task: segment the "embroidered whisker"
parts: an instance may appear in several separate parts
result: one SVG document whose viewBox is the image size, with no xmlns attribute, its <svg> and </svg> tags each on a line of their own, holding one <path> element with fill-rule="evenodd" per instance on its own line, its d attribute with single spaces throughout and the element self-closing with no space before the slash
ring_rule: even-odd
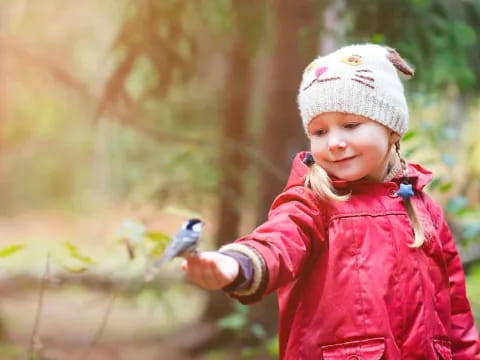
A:
<svg viewBox="0 0 480 360">
<path fill-rule="evenodd" d="M 340 77 L 331 77 L 333 78 L 317 79 L 311 80 L 313 81 L 301 90 L 304 91 L 308 89 L 310 87 L 316 82 L 323 82 L 335 80 L 340 80 Z"/>
<path fill-rule="evenodd" d="M 374 89 L 374 85 L 373 87 L 372 85 L 362 81 L 358 79 L 352 78 L 351 80 L 358 82 L 373 89 Z"/>
<path fill-rule="evenodd" d="M 353 75 L 355 76 L 362 79 L 369 80 L 373 82 L 376 80 L 372 77 L 361 75 L 357 74 Z"/>
</svg>

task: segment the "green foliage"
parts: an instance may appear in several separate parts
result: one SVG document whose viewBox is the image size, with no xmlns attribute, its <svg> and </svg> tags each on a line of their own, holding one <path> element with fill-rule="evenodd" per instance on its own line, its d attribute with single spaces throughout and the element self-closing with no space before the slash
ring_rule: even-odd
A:
<svg viewBox="0 0 480 360">
<path fill-rule="evenodd" d="M 23 353 L 23 350 L 18 346 L 6 343 L 1 343 L 0 341 L 0 354 L 1 358 L 6 359 L 20 359 Z"/>
<path fill-rule="evenodd" d="M 74 245 L 66 241 L 63 245 L 66 249 L 71 257 L 87 265 L 90 265 L 95 264 L 95 261 L 90 257 L 86 255 L 80 253 L 80 251 L 77 246 Z"/>
<path fill-rule="evenodd" d="M 445 208 L 447 212 L 453 213 L 457 215 L 461 215 L 463 213 L 467 210 L 468 202 L 468 201 L 465 197 L 461 196 L 450 197 L 447 203 Z"/>
<path fill-rule="evenodd" d="M 65 242 L 61 244 L 62 250 L 53 252 L 55 263 L 68 272 L 74 274 L 80 274 L 85 272 L 89 270 L 89 268 L 97 263 L 89 256 L 85 254 L 85 251 L 81 251 L 77 246 L 69 242 Z"/>
<path fill-rule="evenodd" d="M 468 291 L 467 294 L 471 304 L 473 313 L 476 320 L 477 328 L 480 328 L 480 264 L 478 264 L 472 268 L 469 273 L 466 280 L 467 282 L 467 287 Z"/>
<path fill-rule="evenodd" d="M 129 219 L 123 221 L 116 233 L 116 237 L 120 242 L 126 246 L 130 259 L 131 260 L 139 256 L 145 257 L 148 263 L 149 262 L 159 257 L 163 252 L 170 241 L 171 237 L 165 233 L 148 229 L 142 222 Z"/>
<path fill-rule="evenodd" d="M 147 233 L 146 234 L 146 238 L 154 242 L 155 244 L 153 248 L 151 249 L 150 254 L 151 257 L 156 258 L 160 257 L 161 255 L 164 251 L 170 241 L 171 237 L 163 233 L 157 232 L 149 232 Z"/>
<path fill-rule="evenodd" d="M 252 335 L 258 340 L 258 344 L 255 346 L 247 346 L 242 349 L 241 354 L 243 358 L 248 359 L 254 356 L 267 356 L 267 358 L 275 359 L 278 358 L 278 339 L 277 335 L 272 338 L 267 337 L 265 330 L 259 323 L 252 322 L 249 318 L 249 308 L 236 302 L 234 311 L 230 314 L 222 318 L 217 322 L 217 326 L 222 329 L 227 329 L 232 331 L 236 337 L 240 339 L 248 337 Z"/>
<path fill-rule="evenodd" d="M 469 173 L 464 168 L 472 165 L 476 162 L 466 163 L 461 161 L 464 156 L 464 148 L 458 147 L 458 143 L 463 141 L 461 134 L 463 133 L 462 128 L 454 128 L 449 124 L 449 120 L 446 116 L 445 101 L 436 100 L 431 97 L 418 97 L 413 103 L 419 108 L 417 116 L 421 116 L 422 112 L 428 114 L 431 109 L 437 110 L 428 117 L 421 118 L 414 123 L 411 130 L 406 133 L 402 140 L 403 153 L 408 159 L 418 162 L 426 167 L 433 166 L 435 171 L 435 176 L 428 188 L 431 192 L 443 199 L 443 206 L 448 218 L 452 219 L 459 228 L 462 238 L 456 239 L 466 246 L 470 243 L 480 241 L 480 209 L 477 204 L 470 201 L 464 192 L 459 192 L 459 181 L 462 177 L 457 175 L 460 171 Z M 468 127 L 468 122 L 462 126 Z M 471 158 L 470 154 L 467 159 Z"/>
<path fill-rule="evenodd" d="M 480 66 L 478 60 L 480 56 L 480 51 L 476 43 L 480 35 L 480 6 L 478 2 L 461 1 L 455 2 L 444 0 L 411 0 L 407 1 L 385 0 L 353 0 L 347 2 L 347 8 L 353 20 L 352 24 L 347 30 L 347 41 L 371 41 L 377 43 L 383 43 L 397 48 L 404 58 L 411 62 L 418 71 L 413 79 L 411 85 L 424 91 L 436 92 L 450 85 L 455 85 L 464 91 L 475 90 L 477 93 L 480 89 Z"/>
<path fill-rule="evenodd" d="M 232 7 L 232 0 L 201 0 L 199 8 L 199 12 L 202 22 L 209 28 L 216 38 L 223 40 L 226 33 L 229 34 L 233 31 L 234 19 L 234 13 Z"/>
<path fill-rule="evenodd" d="M 217 326 L 222 329 L 228 329 L 233 331 L 239 334 L 244 334 L 245 328 L 249 325 L 248 314 L 248 308 L 235 302 L 235 308 L 233 313 L 222 318 L 218 321 Z"/>
<path fill-rule="evenodd" d="M 16 245 L 11 245 L 0 249 L 0 258 L 6 258 L 11 256 L 21 250 L 24 249 L 25 245 L 23 244 L 14 244 Z"/>
</svg>

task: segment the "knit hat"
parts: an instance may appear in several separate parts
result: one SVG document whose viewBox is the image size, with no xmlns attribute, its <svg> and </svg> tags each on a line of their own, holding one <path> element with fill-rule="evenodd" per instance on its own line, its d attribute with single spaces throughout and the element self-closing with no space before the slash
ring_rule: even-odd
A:
<svg viewBox="0 0 480 360">
<path fill-rule="evenodd" d="M 327 112 L 341 112 L 355 114 L 364 116 L 380 123 L 401 135 L 406 132 L 408 125 L 408 108 L 404 94 L 404 90 L 398 74 L 397 70 L 408 76 L 413 76 L 414 72 L 394 49 L 374 44 L 362 44 L 346 46 L 326 56 L 319 57 L 309 64 L 304 72 L 298 96 L 298 104 L 304 128 L 307 132 L 310 121 L 317 115 Z"/>
</svg>

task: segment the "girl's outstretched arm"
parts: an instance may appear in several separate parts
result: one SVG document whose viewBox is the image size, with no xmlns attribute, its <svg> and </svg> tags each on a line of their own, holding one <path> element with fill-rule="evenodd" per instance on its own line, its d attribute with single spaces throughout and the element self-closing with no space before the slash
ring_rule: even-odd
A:
<svg viewBox="0 0 480 360">
<path fill-rule="evenodd" d="M 187 257 L 185 262 L 182 266 L 182 269 L 186 272 L 187 276 L 192 282 L 205 289 L 210 290 L 219 290 L 231 284 L 238 276 L 240 269 L 239 263 L 232 257 L 215 251 L 210 251 L 193 254 Z"/>
</svg>

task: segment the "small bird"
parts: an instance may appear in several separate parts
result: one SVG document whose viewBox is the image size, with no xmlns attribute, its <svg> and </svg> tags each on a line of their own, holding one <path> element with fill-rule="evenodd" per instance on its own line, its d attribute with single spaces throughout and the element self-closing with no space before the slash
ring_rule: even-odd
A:
<svg viewBox="0 0 480 360">
<path fill-rule="evenodd" d="M 153 266 L 148 269 L 144 275 L 144 280 L 148 282 L 152 281 L 158 273 L 158 268 L 164 263 L 178 256 L 184 256 L 196 252 L 196 248 L 200 239 L 203 226 L 204 226 L 204 222 L 196 218 L 192 218 L 183 223 L 182 227 L 172 239 L 162 255 L 161 258 L 154 262 Z"/>
<path fill-rule="evenodd" d="M 196 248 L 200 239 L 204 222 L 196 218 L 192 218 L 183 223 L 182 227 L 172 239 L 169 245 L 168 245 L 161 258 L 154 263 L 154 266 L 158 268 L 159 266 L 175 257 L 187 255 L 196 251 Z"/>
</svg>

